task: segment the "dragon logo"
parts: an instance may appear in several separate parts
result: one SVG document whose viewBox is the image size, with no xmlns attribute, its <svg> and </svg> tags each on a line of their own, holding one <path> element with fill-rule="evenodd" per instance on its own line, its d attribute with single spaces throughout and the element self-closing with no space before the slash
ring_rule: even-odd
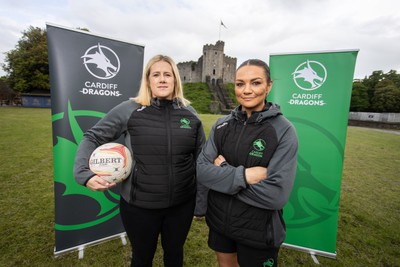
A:
<svg viewBox="0 0 400 267">
<path fill-rule="evenodd" d="M 253 149 L 249 154 L 250 156 L 262 158 L 263 156 L 263 152 L 266 148 L 266 144 L 265 140 L 261 139 L 256 139 L 252 144 Z"/>
<path fill-rule="evenodd" d="M 301 89 L 309 91 L 314 90 L 320 87 L 326 80 L 327 76 L 327 72 L 325 67 L 320 62 L 307 60 L 307 61 L 300 64 L 292 74 L 295 84 Z"/>
<path fill-rule="evenodd" d="M 90 74 L 97 78 L 102 79 L 110 79 L 116 76 L 120 69 L 120 61 L 116 53 L 111 49 L 105 46 L 99 44 L 89 48 L 81 58 L 83 58 L 83 63 Z"/>
<path fill-rule="evenodd" d="M 253 142 L 253 148 L 257 151 L 264 151 L 266 147 L 266 142 L 262 139 L 257 139 L 257 140 Z"/>
<path fill-rule="evenodd" d="M 263 267 L 272 267 L 274 265 L 274 261 L 273 258 L 270 258 L 263 263 Z"/>
<path fill-rule="evenodd" d="M 190 120 L 186 118 L 184 118 L 180 119 L 181 126 L 180 127 L 180 128 L 191 129 L 190 122 Z"/>
</svg>

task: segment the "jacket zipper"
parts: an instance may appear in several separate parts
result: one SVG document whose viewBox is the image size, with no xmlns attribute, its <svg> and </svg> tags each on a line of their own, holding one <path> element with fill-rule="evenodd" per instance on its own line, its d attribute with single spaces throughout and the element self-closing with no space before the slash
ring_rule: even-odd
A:
<svg viewBox="0 0 400 267">
<path fill-rule="evenodd" d="M 231 209 L 232 208 L 233 196 L 230 196 L 229 202 L 228 204 L 227 211 L 225 219 L 225 225 L 230 225 Z M 239 151 L 239 145 L 244 132 L 248 122 L 244 121 L 243 126 L 243 128 L 242 128 L 236 143 L 235 150 L 236 155 L 238 155 Z M 238 165 L 237 158 L 236 156 L 234 159 L 234 166 L 236 166 Z M 226 227 L 225 230 L 226 234 L 227 233 L 232 229 L 228 229 L 228 227 Z"/>
<path fill-rule="evenodd" d="M 174 191 L 173 189 L 174 185 L 174 180 L 172 168 L 172 146 L 171 127 L 171 123 L 169 105 L 164 108 L 166 109 L 165 116 L 165 120 L 167 132 L 167 145 L 168 151 L 167 155 L 168 159 L 168 163 L 169 181 L 169 204 L 171 205 L 172 203 Z"/>
<path fill-rule="evenodd" d="M 223 225 L 230 225 L 230 221 L 231 209 L 233 200 L 233 196 L 229 196 L 229 201 L 227 209 L 227 212 L 225 218 L 225 224 Z M 224 230 L 226 235 L 230 235 L 229 234 L 231 230 L 230 227 L 225 227 Z"/>
<path fill-rule="evenodd" d="M 237 154 L 241 151 L 239 151 L 240 142 L 247 125 L 247 124 L 246 120 L 243 124 L 243 126 L 240 133 L 236 143 L 235 150 L 235 155 L 239 155 Z M 236 156 L 234 161 L 234 166 L 237 166 L 238 164 L 237 160 L 237 156 Z"/>
<path fill-rule="evenodd" d="M 136 198 L 137 179 L 137 167 L 135 163 L 134 168 L 132 174 L 131 191 L 131 203 L 133 203 Z"/>
</svg>

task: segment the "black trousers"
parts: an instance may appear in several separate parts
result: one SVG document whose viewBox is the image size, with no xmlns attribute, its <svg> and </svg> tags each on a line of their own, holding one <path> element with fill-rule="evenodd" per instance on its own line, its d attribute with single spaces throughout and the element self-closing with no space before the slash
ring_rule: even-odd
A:
<svg viewBox="0 0 400 267">
<path fill-rule="evenodd" d="M 136 267 L 151 267 L 156 249 L 159 235 L 161 234 L 161 242 L 164 253 L 164 267 L 183 267 L 183 247 L 192 222 L 195 203 L 195 196 L 194 198 L 180 205 L 169 208 L 161 209 L 147 209 L 139 208 L 129 204 L 122 198 L 120 202 L 120 213 L 124 227 L 132 246 L 132 255 L 131 266 Z"/>
</svg>

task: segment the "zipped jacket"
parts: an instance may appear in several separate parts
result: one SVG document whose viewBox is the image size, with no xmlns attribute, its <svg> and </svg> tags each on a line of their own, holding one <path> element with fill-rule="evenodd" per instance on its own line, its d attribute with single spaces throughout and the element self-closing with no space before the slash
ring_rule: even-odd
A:
<svg viewBox="0 0 400 267">
<path fill-rule="evenodd" d="M 123 136 L 126 146 L 130 149 L 133 159 L 133 172 L 121 185 L 121 195 L 128 203 L 142 208 L 155 209 L 165 208 L 181 204 L 196 195 L 196 158 L 200 152 L 205 139 L 203 128 L 195 110 L 191 107 L 184 107 L 176 100 L 172 101 L 153 99 L 150 106 L 141 106 L 132 100 L 126 101 L 115 107 L 93 127 L 86 132 L 77 152 L 75 160 L 74 172 L 75 180 L 84 186 L 88 180 L 95 175 L 88 167 L 88 159 L 95 148 L 105 143 L 112 142 Z"/>
<path fill-rule="evenodd" d="M 238 107 L 229 115 L 219 119 L 212 128 L 208 139 L 197 161 L 197 173 L 198 181 L 210 189 L 206 217 L 207 223 L 213 230 L 228 236 L 237 241 L 257 248 L 276 247 L 280 246 L 285 237 L 285 226 L 282 215 L 282 210 L 289 198 L 295 177 L 297 157 L 298 141 L 294 126 L 287 119 L 283 117 L 278 105 L 268 102 L 263 111 L 255 112 L 249 117 Z M 253 166 L 262 166 L 267 168 L 267 179 L 253 185 L 247 185 L 245 177 L 245 169 Z M 227 162 L 221 166 L 214 166 L 213 161 L 219 155 L 223 155 Z"/>
</svg>

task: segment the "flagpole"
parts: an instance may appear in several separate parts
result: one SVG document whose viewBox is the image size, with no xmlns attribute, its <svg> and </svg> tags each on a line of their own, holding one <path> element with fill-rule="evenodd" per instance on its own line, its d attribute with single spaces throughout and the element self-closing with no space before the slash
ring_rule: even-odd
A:
<svg viewBox="0 0 400 267">
<path fill-rule="evenodd" d="M 221 40 L 221 26 L 222 26 L 220 22 L 219 31 L 219 39 L 217 40 Z"/>
<path fill-rule="evenodd" d="M 226 29 L 227 28 L 223 22 L 221 21 L 223 20 L 220 20 L 219 33 L 219 40 L 221 40 L 221 28 L 223 25 Z"/>
</svg>

